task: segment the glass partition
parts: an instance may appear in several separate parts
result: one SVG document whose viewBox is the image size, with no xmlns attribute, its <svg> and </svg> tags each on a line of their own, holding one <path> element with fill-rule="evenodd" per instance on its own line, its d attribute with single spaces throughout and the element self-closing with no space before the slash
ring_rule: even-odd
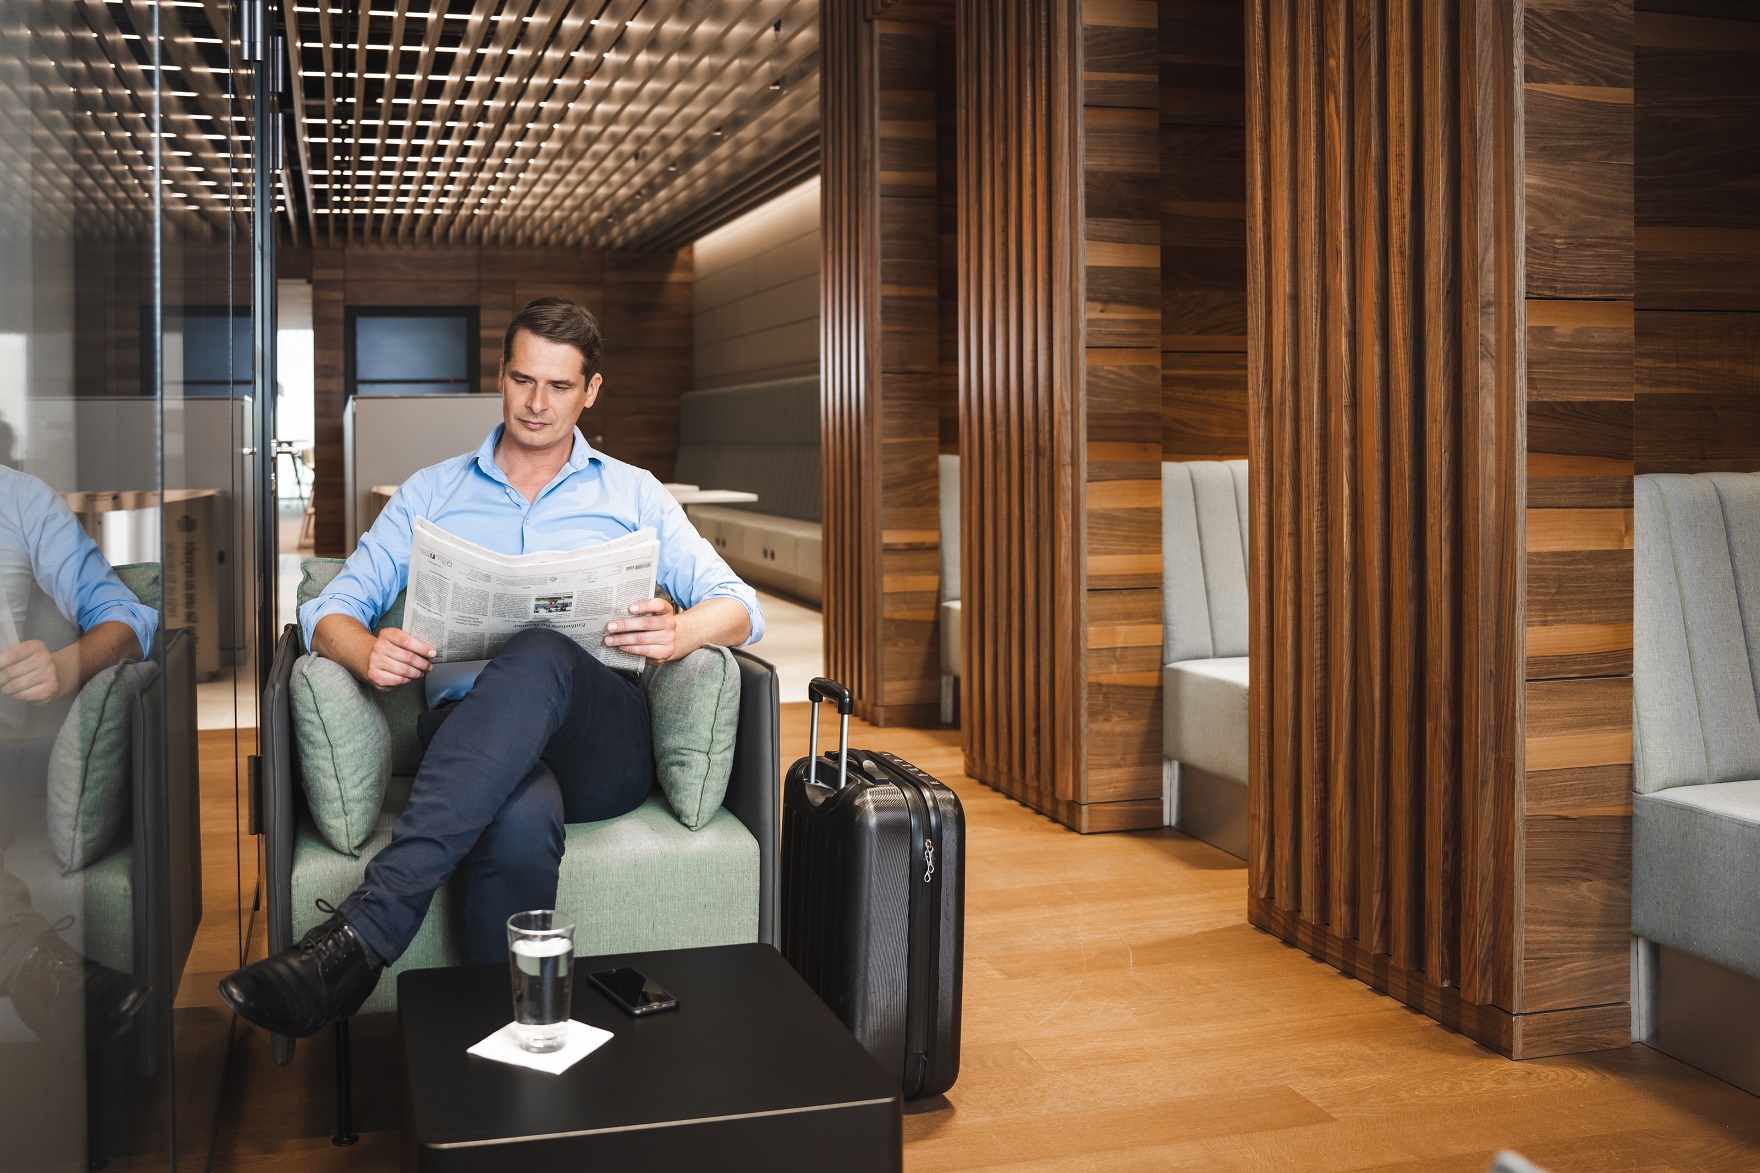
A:
<svg viewBox="0 0 1760 1173">
<path fill-rule="evenodd" d="M 259 504 L 252 388 L 251 121 L 233 11 L 226 3 L 0 0 L 0 1162 L 6 1169 L 206 1168 L 233 1024 L 213 986 L 243 956 L 255 870 L 254 842 L 241 836 L 246 756 L 255 751 Z"/>
</svg>

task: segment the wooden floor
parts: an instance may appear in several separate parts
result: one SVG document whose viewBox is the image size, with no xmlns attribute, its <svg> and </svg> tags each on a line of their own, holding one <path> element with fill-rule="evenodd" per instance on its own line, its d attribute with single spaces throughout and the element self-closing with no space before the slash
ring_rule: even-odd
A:
<svg viewBox="0 0 1760 1173">
<path fill-rule="evenodd" d="M 905 1124 L 907 1168 L 915 1170 L 1013 1169 L 1482 1171 L 1499 1147 L 1514 1147 L 1552 1171 L 1760 1169 L 1760 1101 L 1642 1046 L 1589 1056 L 1515 1063 L 1501 1058 L 1245 925 L 1244 864 L 1173 831 L 1079 837 L 962 776 L 957 732 L 872 729 L 856 724 L 857 743 L 900 753 L 953 785 L 966 805 L 969 839 L 964 1060 L 960 1081 L 946 1098 L 910 1106 Z M 358 1023 L 355 1046 L 359 1146 L 330 1146 L 332 1053 L 327 1037 L 303 1046 L 292 1067 L 275 1068 L 261 1032 L 240 1030 L 216 1150 L 216 1170 L 389 1170 L 398 1166 L 394 1025 L 383 1017 Z M 806 705 L 787 705 L 784 718 L 785 760 L 805 752 Z"/>
</svg>

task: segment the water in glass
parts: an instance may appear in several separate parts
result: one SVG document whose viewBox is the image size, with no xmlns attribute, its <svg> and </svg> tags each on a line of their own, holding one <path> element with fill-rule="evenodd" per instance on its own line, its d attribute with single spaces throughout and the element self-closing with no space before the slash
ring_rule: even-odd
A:
<svg viewBox="0 0 1760 1173">
<path fill-rule="evenodd" d="M 574 925 L 549 909 L 517 913 L 508 920 L 509 956 L 517 1038 L 522 1048 L 535 1053 L 553 1052 L 565 1044 L 570 1013 Z"/>
</svg>

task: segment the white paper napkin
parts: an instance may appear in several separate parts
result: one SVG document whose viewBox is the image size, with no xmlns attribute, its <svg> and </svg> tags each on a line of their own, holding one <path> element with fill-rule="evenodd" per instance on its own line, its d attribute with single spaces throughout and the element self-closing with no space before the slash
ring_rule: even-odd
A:
<svg viewBox="0 0 1760 1173">
<path fill-rule="evenodd" d="M 572 1020 L 568 1024 L 567 1038 L 562 1048 L 549 1053 L 532 1053 L 520 1048 L 515 1023 L 509 1023 L 467 1049 L 467 1053 L 496 1061 L 524 1067 L 551 1074 L 560 1074 L 613 1037 L 612 1032 Z"/>
</svg>

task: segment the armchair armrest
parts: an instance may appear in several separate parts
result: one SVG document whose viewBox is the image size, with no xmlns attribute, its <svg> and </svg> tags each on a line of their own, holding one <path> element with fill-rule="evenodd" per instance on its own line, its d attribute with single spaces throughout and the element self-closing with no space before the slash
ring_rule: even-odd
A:
<svg viewBox="0 0 1760 1173">
<path fill-rule="evenodd" d="M 299 627 L 289 624 L 279 638 L 262 699 L 260 748 L 261 754 L 259 806 L 263 839 L 264 883 L 268 952 L 273 953 L 292 945 L 292 868 L 297 816 L 294 794 L 297 785 L 291 705 L 290 680 L 294 663 L 302 653 Z M 276 1035 L 271 1042 L 275 1062 L 285 1065 L 292 1060 L 293 1039 Z"/>
<path fill-rule="evenodd" d="M 738 648 L 732 650 L 741 674 L 740 710 L 732 772 L 723 805 L 747 827 L 759 844 L 759 940 L 773 946 L 778 944 L 780 905 L 779 878 L 781 761 L 779 684 L 774 667 L 767 662 Z"/>
</svg>

